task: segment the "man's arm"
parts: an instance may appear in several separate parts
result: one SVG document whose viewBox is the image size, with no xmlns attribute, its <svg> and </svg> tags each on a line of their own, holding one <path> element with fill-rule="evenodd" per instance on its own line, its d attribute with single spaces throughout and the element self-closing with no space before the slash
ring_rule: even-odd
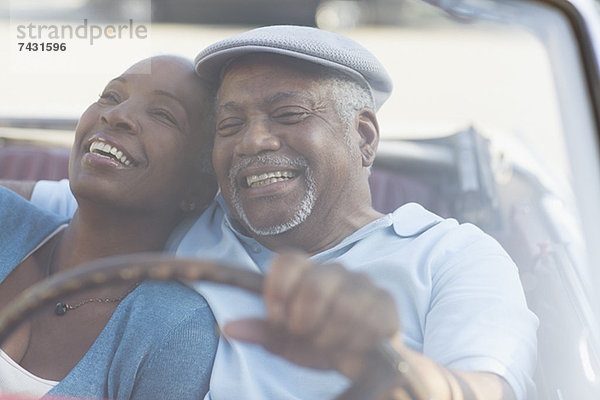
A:
<svg viewBox="0 0 600 400">
<path fill-rule="evenodd" d="M 453 400 L 514 400 L 515 396 L 511 387 L 503 378 L 495 374 L 486 372 L 476 372 L 453 370 L 440 365 L 418 352 L 407 348 L 400 343 L 394 343 L 394 347 L 403 357 L 418 378 L 425 387 L 430 398 Z M 380 400 L 396 400 L 409 398 L 402 387 L 403 379 L 399 370 L 397 382 Z"/>
<path fill-rule="evenodd" d="M 35 188 L 36 181 L 29 181 L 7 180 L 0 180 L 0 185 L 4 186 L 20 195 L 25 198 L 29 200 L 33 192 L 34 186 Z"/>
<path fill-rule="evenodd" d="M 66 179 L 58 181 L 50 181 L 46 180 L 36 181 L 20 181 L 0 180 L 0 184 L 12 190 L 31 201 L 36 206 L 64 217 L 72 217 L 77 207 L 77 203 L 73 195 L 70 190 L 69 181 Z"/>
<path fill-rule="evenodd" d="M 295 254 L 285 254 L 275 259 L 266 277 L 263 295 L 267 310 L 267 320 L 245 320 L 231 322 L 224 327 L 224 332 L 233 338 L 260 344 L 270 351 L 298 364 L 313 368 L 336 369 L 354 380 L 370 369 L 368 352 L 384 340 L 394 337 L 393 346 L 422 383 L 429 397 L 441 400 L 515 400 L 513 391 L 503 378 L 493 373 L 460 371 L 448 369 L 422 354 L 406 347 L 396 334 L 400 329 L 396 308 L 392 297 L 361 274 L 352 273 L 337 265 L 315 265 L 303 257 Z M 409 399 L 402 386 L 402 373 L 400 369 L 396 385 L 380 400 Z"/>
</svg>

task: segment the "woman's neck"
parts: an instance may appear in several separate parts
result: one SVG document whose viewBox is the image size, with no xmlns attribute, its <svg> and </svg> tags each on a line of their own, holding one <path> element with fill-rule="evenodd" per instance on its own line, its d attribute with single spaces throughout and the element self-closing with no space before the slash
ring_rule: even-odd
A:
<svg viewBox="0 0 600 400">
<path fill-rule="evenodd" d="M 56 252 L 54 261 L 55 267 L 53 272 L 63 271 L 74 267 L 80 264 L 104 257 L 140 252 L 162 251 L 170 233 L 175 225 L 175 215 L 159 218 L 157 214 L 126 212 L 111 210 L 103 210 L 102 212 L 84 207 L 78 209 L 62 236 Z"/>
</svg>

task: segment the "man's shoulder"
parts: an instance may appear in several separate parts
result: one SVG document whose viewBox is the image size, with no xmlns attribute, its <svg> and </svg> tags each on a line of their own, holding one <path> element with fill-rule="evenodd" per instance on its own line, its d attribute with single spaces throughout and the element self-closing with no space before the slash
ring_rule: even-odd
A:
<svg viewBox="0 0 600 400">
<path fill-rule="evenodd" d="M 70 189 L 69 182 L 66 178 L 60 181 L 38 181 L 34 187 L 31 197 L 31 202 L 39 207 L 62 216 L 71 217 L 77 208 L 77 202 Z"/>
<path fill-rule="evenodd" d="M 401 237 L 410 237 L 417 236 L 447 220 L 446 219 L 426 209 L 418 203 L 406 203 L 398 208 L 392 213 L 390 215 L 394 232 Z M 448 220 L 447 228 L 449 228 L 456 225 L 454 220 Z"/>
<path fill-rule="evenodd" d="M 477 226 L 468 222 L 460 222 L 453 218 L 447 218 L 437 215 L 414 203 L 409 203 L 397 209 L 392 215 L 392 224 L 395 235 L 386 235 L 399 239 L 409 239 L 408 246 L 412 251 L 421 251 L 433 259 L 451 261 L 455 259 L 490 259 L 500 257 L 504 260 L 510 260 L 510 258 L 497 240 Z"/>
<path fill-rule="evenodd" d="M 477 249 L 481 252 L 497 253 L 501 251 L 495 239 L 471 223 L 461 223 L 455 219 L 442 217 L 428 210 L 416 203 L 407 203 L 357 232 L 345 240 L 340 247 L 350 249 L 353 254 L 364 254 L 370 257 L 375 252 L 388 255 L 392 257 L 406 251 L 433 256 L 443 254 L 447 257 L 454 253 L 462 253 L 467 249 Z"/>
<path fill-rule="evenodd" d="M 460 222 L 454 218 L 450 217 L 443 217 L 428 210 L 421 205 L 416 203 L 406 203 L 390 214 L 393 228 L 396 234 L 401 237 L 415 237 L 425 233 L 437 235 L 445 235 L 449 234 L 458 236 L 479 238 L 481 237 L 492 238 L 477 226 L 468 222 Z"/>
</svg>

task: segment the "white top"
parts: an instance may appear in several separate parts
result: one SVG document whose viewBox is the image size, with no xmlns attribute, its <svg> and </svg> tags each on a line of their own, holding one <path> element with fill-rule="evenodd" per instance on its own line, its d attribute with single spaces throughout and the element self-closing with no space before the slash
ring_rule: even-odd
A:
<svg viewBox="0 0 600 400">
<path fill-rule="evenodd" d="M 30 397 L 35 397 L 40 398 L 56 385 L 58 384 L 58 381 L 44 379 L 33 374 L 25 369 L 16 362 L 0 348 L 0 395 L 24 395 Z M 59 227 L 33 249 L 24 259 L 28 257 L 36 251 L 59 232 L 67 226 L 64 224 Z"/>
<path fill-rule="evenodd" d="M 26 370 L 8 356 L 5 352 L 0 349 L 0 394 L 5 395 L 24 395 L 24 396 L 40 398 L 43 396 L 58 383 L 57 381 L 47 380 L 39 377 Z"/>
</svg>

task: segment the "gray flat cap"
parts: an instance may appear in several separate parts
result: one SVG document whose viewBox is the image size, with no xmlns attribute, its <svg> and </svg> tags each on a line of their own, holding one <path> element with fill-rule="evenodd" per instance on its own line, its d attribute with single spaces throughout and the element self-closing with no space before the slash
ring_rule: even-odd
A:
<svg viewBox="0 0 600 400">
<path fill-rule="evenodd" d="M 372 53 L 356 42 L 344 36 L 334 33 L 315 28 L 302 26 L 280 25 L 257 28 L 210 45 L 199 53 L 195 59 L 195 67 L 198 75 L 213 80 L 219 79 L 222 69 L 233 59 L 244 54 L 265 52 L 284 55 L 304 60 L 342 71 L 366 83 L 371 89 L 377 110 L 390 95 L 392 90 L 392 81 L 384 68 Z"/>
</svg>

